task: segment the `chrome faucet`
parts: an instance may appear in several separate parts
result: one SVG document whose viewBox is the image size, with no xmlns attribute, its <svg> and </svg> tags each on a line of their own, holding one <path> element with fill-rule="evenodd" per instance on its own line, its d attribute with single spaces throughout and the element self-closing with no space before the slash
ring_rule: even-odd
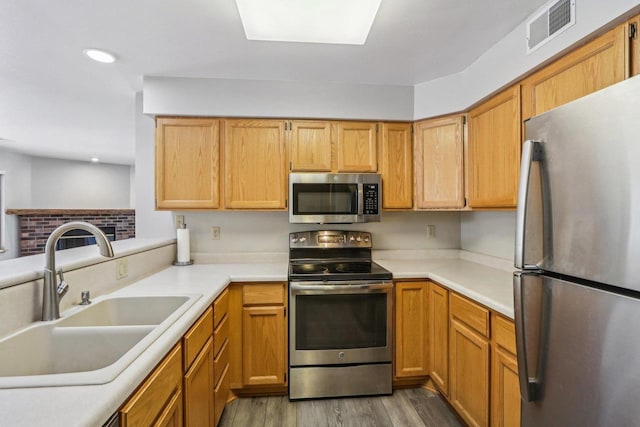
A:
<svg viewBox="0 0 640 427">
<path fill-rule="evenodd" d="M 105 234 L 97 227 L 87 222 L 76 221 L 66 223 L 60 226 L 53 231 L 46 242 L 45 251 L 44 287 L 43 294 L 42 321 L 48 321 L 60 318 L 60 312 L 59 307 L 60 301 L 64 296 L 68 290 L 68 286 L 65 281 L 61 269 L 59 272 L 61 282 L 57 285 L 55 262 L 55 247 L 57 242 L 62 235 L 68 231 L 78 229 L 87 231 L 93 234 L 99 247 L 101 255 L 105 257 L 113 257 L 114 255 L 112 247 Z"/>
</svg>

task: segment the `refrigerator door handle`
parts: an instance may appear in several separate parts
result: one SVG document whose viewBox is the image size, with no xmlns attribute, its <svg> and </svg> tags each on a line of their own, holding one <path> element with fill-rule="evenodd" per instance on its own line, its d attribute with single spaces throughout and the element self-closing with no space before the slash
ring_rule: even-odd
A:
<svg viewBox="0 0 640 427">
<path fill-rule="evenodd" d="M 539 399 L 540 383 L 539 379 L 534 377 L 530 377 L 529 372 L 530 372 L 527 354 L 526 329 L 525 319 L 526 315 L 524 311 L 525 305 L 523 287 L 524 277 L 529 276 L 538 276 L 538 273 L 530 272 L 514 272 L 514 312 L 516 332 L 516 345 L 518 372 L 521 397 L 526 402 L 531 402 Z"/>
<path fill-rule="evenodd" d="M 525 265 L 525 236 L 529 187 L 532 166 L 532 162 L 541 160 L 541 149 L 539 141 L 528 140 L 523 143 L 518 194 L 516 221 L 515 248 L 515 267 L 519 269 L 539 269 L 534 265 Z"/>
</svg>

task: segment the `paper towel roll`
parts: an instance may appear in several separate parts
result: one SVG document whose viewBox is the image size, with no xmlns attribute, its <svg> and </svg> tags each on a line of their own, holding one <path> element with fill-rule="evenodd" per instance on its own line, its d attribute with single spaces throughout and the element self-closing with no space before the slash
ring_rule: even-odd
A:
<svg viewBox="0 0 640 427">
<path fill-rule="evenodd" d="M 183 263 L 190 262 L 190 240 L 189 229 L 185 228 L 180 228 L 182 229 L 177 229 L 177 261 Z"/>
</svg>

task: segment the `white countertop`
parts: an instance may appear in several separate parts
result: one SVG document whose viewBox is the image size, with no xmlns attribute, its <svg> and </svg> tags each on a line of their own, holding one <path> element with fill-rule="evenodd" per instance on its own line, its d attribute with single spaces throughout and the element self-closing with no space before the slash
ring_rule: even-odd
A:
<svg viewBox="0 0 640 427">
<path fill-rule="evenodd" d="M 394 279 L 427 278 L 439 283 L 487 307 L 512 319 L 514 318 L 513 301 L 512 272 L 494 268 L 482 264 L 460 259 L 406 260 L 377 259 L 375 261 L 392 272 Z"/>
<path fill-rule="evenodd" d="M 213 264 L 197 264 L 185 267 L 171 267 L 117 291 L 111 295 L 132 296 L 136 295 L 203 294 L 198 300 L 114 380 L 102 385 L 8 389 L 0 390 L 0 419 L 3 425 L 64 427 L 77 426 L 100 426 L 112 415 L 205 310 L 230 282 L 287 281 L 287 261 L 276 262 Z M 376 261 L 394 273 L 394 278 L 430 278 L 513 319 L 511 273 L 466 260 L 449 258 L 432 260 L 408 259 L 376 259 Z"/>
<path fill-rule="evenodd" d="M 119 375 L 113 381 L 101 385 L 8 389 L 0 390 L 0 424 L 14 426 L 58 426 L 62 427 L 81 426 L 100 426 L 112 415 L 166 354 L 179 340 L 192 324 L 224 289 L 230 280 L 228 275 L 220 274 L 218 266 L 200 265 L 185 267 L 170 267 L 111 294 L 132 296 L 138 295 L 197 294 L 203 295 L 171 326 Z"/>
</svg>

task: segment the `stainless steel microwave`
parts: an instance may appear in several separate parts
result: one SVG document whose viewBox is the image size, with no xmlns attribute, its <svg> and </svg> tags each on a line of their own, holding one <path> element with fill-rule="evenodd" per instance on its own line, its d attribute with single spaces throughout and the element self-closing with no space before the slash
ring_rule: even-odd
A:
<svg viewBox="0 0 640 427">
<path fill-rule="evenodd" d="M 293 173 L 289 174 L 289 223 L 351 223 L 374 222 L 380 221 L 382 194 L 381 178 L 379 174 L 371 173 L 358 174 Z"/>
</svg>

